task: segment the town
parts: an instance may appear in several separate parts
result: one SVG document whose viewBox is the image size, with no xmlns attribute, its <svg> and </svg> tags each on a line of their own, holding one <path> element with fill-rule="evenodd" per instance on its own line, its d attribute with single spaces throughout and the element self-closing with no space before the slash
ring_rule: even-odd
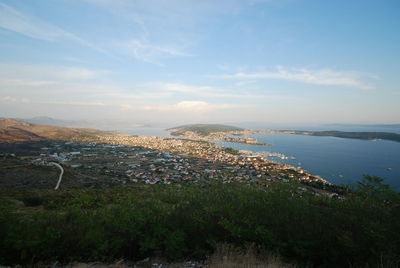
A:
<svg viewBox="0 0 400 268">
<path fill-rule="evenodd" d="M 86 136 L 76 136 L 67 141 L 45 140 L 37 143 L 37 153 L 23 158 L 35 165 L 45 165 L 54 161 L 71 170 L 80 177 L 93 182 L 89 187 L 99 187 L 99 181 L 105 182 L 107 186 L 114 185 L 125 186 L 133 183 L 156 184 L 171 184 L 178 183 L 201 184 L 209 184 L 214 181 L 225 183 L 241 182 L 269 187 L 270 182 L 295 180 L 300 181 L 306 188 L 319 194 L 334 195 L 339 191 L 338 187 L 318 177 L 314 176 L 299 168 L 273 162 L 260 155 L 255 155 L 217 146 L 213 143 L 202 140 L 194 140 L 148 136 L 142 136 L 118 134 L 110 135 Z"/>
</svg>

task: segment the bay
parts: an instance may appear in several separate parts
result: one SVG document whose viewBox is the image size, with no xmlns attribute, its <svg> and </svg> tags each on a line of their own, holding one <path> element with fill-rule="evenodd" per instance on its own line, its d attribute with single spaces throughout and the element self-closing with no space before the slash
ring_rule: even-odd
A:
<svg viewBox="0 0 400 268">
<path fill-rule="evenodd" d="M 395 190 L 400 191 L 400 143 L 391 141 L 382 140 L 372 141 L 366 140 L 348 139 L 333 137 L 326 137 L 286 134 L 257 134 L 249 136 L 262 143 L 268 143 L 273 145 L 270 147 L 227 142 L 217 142 L 217 145 L 234 148 L 240 150 L 246 150 L 256 153 L 265 151 L 284 154 L 289 159 L 281 159 L 277 157 L 271 157 L 270 159 L 276 162 L 289 164 L 296 167 L 299 166 L 314 175 L 318 175 L 334 184 L 351 184 L 361 180 L 364 174 L 381 177 L 384 178 L 384 183 L 391 185 Z"/>
</svg>

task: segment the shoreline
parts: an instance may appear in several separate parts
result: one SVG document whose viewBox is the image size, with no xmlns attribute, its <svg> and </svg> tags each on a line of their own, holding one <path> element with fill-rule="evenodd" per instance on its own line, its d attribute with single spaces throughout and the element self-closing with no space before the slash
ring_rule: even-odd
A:
<svg viewBox="0 0 400 268">
<path fill-rule="evenodd" d="M 257 141 L 248 143 L 242 141 L 254 141 L 254 139 L 247 137 L 241 138 L 232 138 L 229 136 L 242 136 L 256 134 L 263 134 L 266 130 L 258 131 L 260 130 L 241 130 L 239 131 L 215 132 L 205 135 L 198 135 L 197 133 L 190 131 L 186 131 L 179 135 L 175 135 L 170 138 L 175 139 L 186 139 L 190 140 L 206 142 L 210 142 L 221 149 L 226 147 L 215 144 L 215 141 L 220 141 L 231 142 L 241 144 L 251 145 L 266 146 L 271 146 L 270 144 L 258 143 Z M 292 166 L 292 165 L 277 162 L 268 158 L 257 153 L 251 152 L 250 158 L 257 158 L 261 159 L 261 162 L 266 161 L 279 166 L 283 169 L 288 170 L 292 170 L 296 172 L 298 176 L 300 181 L 305 181 L 316 182 L 331 186 L 338 186 L 317 175 L 312 174 L 305 170 L 301 168 Z M 168 130 L 173 133 L 175 129 Z M 296 176 L 291 176 L 292 180 Z"/>
<path fill-rule="evenodd" d="M 260 143 L 252 138 L 246 136 L 256 134 L 274 134 L 272 130 L 257 130 L 246 129 L 242 130 L 234 131 L 216 132 L 212 132 L 207 135 L 199 135 L 192 131 L 187 131 L 183 132 L 178 135 L 173 135 L 173 137 L 184 138 L 199 141 L 205 141 L 214 143 L 216 146 L 223 147 L 215 144 L 215 141 L 231 142 L 234 143 L 250 145 L 267 146 L 272 146 L 271 144 L 265 143 Z M 251 152 L 252 157 L 260 157 L 270 162 L 278 165 L 282 165 L 288 169 L 292 169 L 301 174 L 305 174 L 311 177 L 315 178 L 319 181 L 325 184 L 330 185 L 336 185 L 318 175 L 314 175 L 306 171 L 301 168 L 292 166 L 288 164 L 277 162 L 261 155 L 259 153 Z M 176 129 L 169 129 L 170 133 L 175 133 Z M 243 138 L 233 138 L 230 136 L 244 136 Z M 281 157 L 280 153 L 277 157 Z"/>
</svg>

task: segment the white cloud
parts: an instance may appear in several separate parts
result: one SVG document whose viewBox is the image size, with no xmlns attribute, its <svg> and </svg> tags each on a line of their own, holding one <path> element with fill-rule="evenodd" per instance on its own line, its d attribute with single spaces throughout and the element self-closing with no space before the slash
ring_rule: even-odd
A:
<svg viewBox="0 0 400 268">
<path fill-rule="evenodd" d="M 334 71 L 330 69 L 319 69 L 315 70 L 303 68 L 299 69 L 289 69 L 279 66 L 276 71 L 266 71 L 250 73 L 239 72 L 231 75 L 223 75 L 218 77 L 224 78 L 241 79 L 277 79 L 293 81 L 317 85 L 332 86 L 338 86 L 353 87 L 361 89 L 370 89 L 374 87 L 361 80 L 364 78 L 370 78 L 377 79 L 375 75 L 368 74 L 352 71 Z"/>
<path fill-rule="evenodd" d="M 194 86 L 176 83 L 156 83 L 155 85 L 159 87 L 160 89 L 168 91 L 184 93 L 191 94 L 199 95 L 208 94 L 208 93 L 213 91 L 217 91 L 217 89 L 209 86 Z"/>
<path fill-rule="evenodd" d="M 237 107 L 237 105 L 229 104 L 210 104 L 206 102 L 202 101 L 182 101 L 180 102 L 175 104 L 169 105 L 152 105 L 144 106 L 143 109 L 145 110 L 152 111 L 150 110 L 159 111 L 168 111 L 173 112 L 171 111 L 190 113 L 202 113 L 209 112 L 217 110 L 226 109 Z"/>
<path fill-rule="evenodd" d="M 210 109 L 211 107 L 207 102 L 201 101 L 184 101 L 180 102 L 175 105 L 174 106 L 175 109 L 180 110 L 199 111 L 204 111 Z"/>
<path fill-rule="evenodd" d="M 22 98 L 30 98 L 32 104 L 97 106 L 100 108 L 105 106 L 122 111 L 164 111 L 189 113 L 205 113 L 212 111 L 234 108 L 242 108 L 237 105 L 225 104 L 229 102 L 237 103 L 246 98 L 247 102 L 262 99 L 267 100 L 276 99 L 276 97 L 263 94 L 251 94 L 251 92 L 244 92 L 243 88 L 236 94 L 237 88 L 230 89 L 204 85 L 193 85 L 177 83 L 153 82 L 140 84 L 132 83 L 120 83 L 107 79 L 101 80 L 102 77 L 108 75 L 109 71 L 86 69 L 87 68 L 46 65 L 0 64 L 0 90 L 3 96 L 11 96 L 3 101 L 14 101 L 20 103 Z M 222 102 L 222 104 L 210 104 L 209 99 L 213 102 Z"/>
</svg>

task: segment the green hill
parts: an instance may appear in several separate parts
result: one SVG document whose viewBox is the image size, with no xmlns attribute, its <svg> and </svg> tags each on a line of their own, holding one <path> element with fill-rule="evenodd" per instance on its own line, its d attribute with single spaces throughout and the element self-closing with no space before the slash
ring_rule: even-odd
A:
<svg viewBox="0 0 400 268">
<path fill-rule="evenodd" d="M 211 134 L 209 133 L 217 132 L 221 132 L 238 131 L 245 130 L 243 129 L 238 127 L 226 125 L 218 124 L 190 124 L 167 129 L 167 130 L 171 132 L 171 135 L 179 136 L 180 135 L 187 131 L 191 131 L 204 136 Z"/>
</svg>

